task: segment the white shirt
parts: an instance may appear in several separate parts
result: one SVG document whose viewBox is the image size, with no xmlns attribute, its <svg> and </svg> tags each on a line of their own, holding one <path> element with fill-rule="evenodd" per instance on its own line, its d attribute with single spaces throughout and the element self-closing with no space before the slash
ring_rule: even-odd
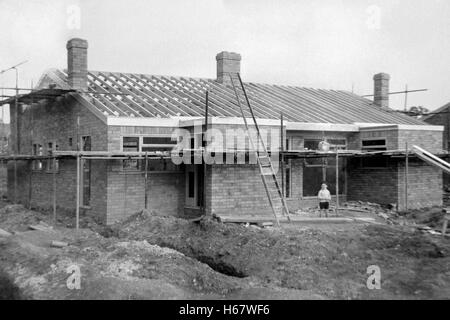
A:
<svg viewBox="0 0 450 320">
<path fill-rule="evenodd" d="M 323 190 L 321 189 L 318 194 L 318 199 L 319 197 L 320 202 L 326 202 L 330 200 L 331 200 L 331 195 L 328 189 Z"/>
</svg>

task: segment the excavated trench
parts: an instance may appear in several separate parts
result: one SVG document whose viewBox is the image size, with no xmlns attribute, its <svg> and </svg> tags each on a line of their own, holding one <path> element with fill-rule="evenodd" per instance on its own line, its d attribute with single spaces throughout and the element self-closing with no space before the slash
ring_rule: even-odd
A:
<svg viewBox="0 0 450 320">
<path fill-rule="evenodd" d="M 157 245 L 163 248 L 167 248 L 175 250 L 182 253 L 187 256 L 198 261 L 207 265 L 215 271 L 228 276 L 239 278 L 244 278 L 249 276 L 249 275 L 230 264 L 223 261 L 217 256 L 206 255 L 192 246 L 189 246 L 182 248 L 171 243 L 166 242 L 160 239 L 160 241 L 153 241 L 147 238 L 146 239 L 150 244 Z M 116 229 L 109 227 L 105 227 L 98 231 L 100 235 L 106 238 L 127 238 L 122 234 Z"/>
<path fill-rule="evenodd" d="M 236 269 L 235 267 L 222 261 L 221 261 L 209 256 L 205 256 L 200 254 L 194 254 L 190 257 L 208 265 L 210 267 L 217 272 L 230 276 L 240 278 L 244 278 L 248 276 L 248 275 L 241 271 Z"/>
<path fill-rule="evenodd" d="M 165 242 L 161 242 L 157 243 L 152 243 L 162 247 L 166 247 L 180 252 L 191 258 L 196 260 L 207 265 L 215 271 L 228 276 L 239 278 L 244 278 L 249 276 L 249 275 L 230 264 L 223 261 L 217 256 L 206 255 L 198 250 L 197 250 L 191 246 L 188 247 L 183 250 L 183 249 Z"/>
</svg>

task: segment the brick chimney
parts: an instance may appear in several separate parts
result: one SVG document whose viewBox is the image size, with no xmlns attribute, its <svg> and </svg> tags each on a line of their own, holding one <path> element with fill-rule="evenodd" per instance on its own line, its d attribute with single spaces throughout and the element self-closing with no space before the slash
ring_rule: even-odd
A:
<svg viewBox="0 0 450 320">
<path fill-rule="evenodd" d="M 85 39 L 73 38 L 67 42 L 66 49 L 67 47 L 68 67 L 68 82 L 70 86 L 74 89 L 81 90 L 87 90 L 87 55 L 88 43 Z"/>
<path fill-rule="evenodd" d="M 231 81 L 228 74 L 230 72 L 235 73 L 240 72 L 240 67 L 241 55 L 237 53 L 224 51 L 216 54 L 217 68 L 217 82 L 231 85 Z"/>
<path fill-rule="evenodd" d="M 385 73 L 381 73 L 374 75 L 373 79 L 374 81 L 374 103 L 379 106 L 383 108 L 389 108 L 389 82 L 390 78 L 389 74 Z"/>
</svg>

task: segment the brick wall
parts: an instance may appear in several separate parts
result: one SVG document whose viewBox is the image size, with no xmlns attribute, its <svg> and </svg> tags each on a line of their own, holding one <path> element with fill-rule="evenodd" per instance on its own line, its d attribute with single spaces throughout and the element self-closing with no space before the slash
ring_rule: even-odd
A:
<svg viewBox="0 0 450 320">
<path fill-rule="evenodd" d="M 396 161 L 389 161 L 389 166 L 385 168 L 380 169 L 360 168 L 360 159 L 349 159 L 347 163 L 347 199 L 353 201 L 358 201 L 356 200 L 385 204 L 397 203 L 398 199 L 398 170 Z"/>
<path fill-rule="evenodd" d="M 449 107 L 442 112 L 443 113 L 438 113 L 433 115 L 425 120 L 428 123 L 434 125 L 439 125 L 444 126 L 443 139 L 443 141 L 442 146 L 444 150 L 450 150 L 450 112 L 450 104 Z"/>
<path fill-rule="evenodd" d="M 127 172 L 121 170 L 122 165 L 122 161 L 109 161 L 107 168 L 107 225 L 126 218 L 135 213 L 145 208 L 145 180 L 143 172 Z M 148 210 L 153 211 L 159 215 L 166 215 L 179 216 L 183 215 L 185 194 L 184 192 L 185 188 L 184 171 L 178 172 L 149 172 L 148 177 Z"/>
<path fill-rule="evenodd" d="M 58 97 L 57 101 L 35 104 L 32 108 L 28 106 L 22 106 L 18 113 L 20 149 L 20 154 L 32 154 L 32 144 L 42 144 L 44 153 L 46 155 L 48 142 L 56 143 L 60 150 L 77 150 L 77 132 L 79 137 L 84 136 L 91 136 L 92 144 L 92 150 L 107 150 L 107 134 L 106 125 L 88 110 L 79 104 L 71 96 L 64 99 Z M 20 203 L 29 204 L 31 195 L 31 205 L 51 209 L 53 204 L 53 174 L 46 171 L 45 160 L 43 170 L 31 171 L 31 162 L 21 161 L 18 164 L 18 176 L 16 197 Z M 76 206 L 76 159 L 59 159 L 59 170 L 56 174 L 57 190 L 57 206 L 62 209 L 74 211 Z M 91 178 L 91 209 L 86 210 L 86 214 L 92 215 L 100 221 L 104 221 L 106 216 L 106 178 L 103 165 L 94 161 L 92 165 Z M 8 198 L 14 199 L 14 166 L 11 160 L 8 165 Z M 12 126 L 12 146 L 17 154 L 15 126 Z M 15 117 L 14 106 L 12 106 L 11 123 L 15 123 Z M 81 120 L 77 130 L 77 117 Z M 72 138 L 72 145 L 69 145 L 69 138 Z"/>
<path fill-rule="evenodd" d="M 399 134 L 398 130 L 380 130 L 365 130 L 358 133 L 353 133 L 349 136 L 348 145 L 348 149 L 353 150 L 361 150 L 362 145 L 361 141 L 365 139 L 386 139 L 386 146 L 388 150 L 395 150 L 399 148 Z"/>
<path fill-rule="evenodd" d="M 365 139 L 373 139 L 377 138 L 386 140 L 387 149 L 392 150 L 405 149 L 405 143 L 408 142 L 408 146 L 411 147 L 417 145 L 431 152 L 437 152 L 442 150 L 443 131 L 419 130 L 399 130 L 395 128 L 383 130 L 377 129 L 364 129 L 363 131 L 349 135 L 349 149 L 354 150 L 361 150 L 361 141 Z"/>
<path fill-rule="evenodd" d="M 212 165 L 210 168 L 212 188 L 210 198 L 210 212 L 214 214 L 227 215 L 233 214 L 252 215 L 272 215 L 272 213 L 258 169 L 257 165 Z"/>
<path fill-rule="evenodd" d="M 408 209 L 415 209 L 436 206 L 442 206 L 443 197 L 442 182 L 442 174 L 441 170 L 431 166 L 418 159 L 410 159 L 408 167 Z M 398 200 L 399 210 L 404 210 L 406 201 L 405 194 L 405 161 L 400 161 L 398 165 L 398 194 L 399 198 Z"/>
<path fill-rule="evenodd" d="M 398 143 L 399 149 L 404 149 L 407 141 L 409 148 L 416 145 L 430 152 L 435 153 L 442 151 L 443 131 L 430 131 L 408 130 L 399 130 L 398 135 Z"/>
<path fill-rule="evenodd" d="M 357 200 L 366 201 L 383 204 L 397 204 L 400 211 L 405 210 L 405 164 L 404 159 L 399 159 L 391 158 L 388 163 L 388 167 L 379 169 L 361 168 L 358 164 L 358 159 L 353 159 L 349 161 L 348 172 L 348 200 Z M 442 175 L 440 171 L 418 159 L 411 159 L 409 162 L 408 187 L 408 209 L 416 209 L 442 205 Z"/>
</svg>

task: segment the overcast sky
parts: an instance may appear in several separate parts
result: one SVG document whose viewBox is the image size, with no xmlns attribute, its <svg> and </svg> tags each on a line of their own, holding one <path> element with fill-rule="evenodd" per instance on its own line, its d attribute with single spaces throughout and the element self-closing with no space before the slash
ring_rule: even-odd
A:
<svg viewBox="0 0 450 320">
<path fill-rule="evenodd" d="M 369 0 L 330 0 L 312 1 L 290 0 L 174 0 L 159 1 L 139 0 L 33 0 L 0 0 L 0 71 L 25 59 L 29 62 L 20 68 L 20 86 L 27 87 L 36 82 L 46 68 L 66 68 L 66 41 L 73 37 L 86 38 L 89 43 L 89 68 L 93 70 L 115 71 L 216 78 L 215 55 L 221 51 L 233 51 L 242 54 L 241 72 L 244 81 L 284 84 L 348 90 L 362 95 L 373 93 L 373 75 L 381 71 L 391 74 L 391 91 L 404 90 L 406 84 L 412 89 L 428 88 L 429 92 L 413 93 L 408 96 L 408 106 L 421 105 L 431 110 L 450 102 L 450 0 Z M 14 73 L 10 71 L 0 77 L 0 86 L 14 86 Z M 404 96 L 391 96 L 391 108 L 403 109 Z"/>
</svg>

